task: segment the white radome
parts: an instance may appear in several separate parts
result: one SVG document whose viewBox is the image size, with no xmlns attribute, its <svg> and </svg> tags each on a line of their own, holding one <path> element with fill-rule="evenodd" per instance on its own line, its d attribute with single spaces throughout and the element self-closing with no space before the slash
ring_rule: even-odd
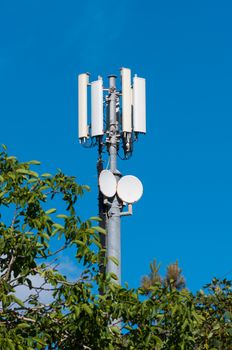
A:
<svg viewBox="0 0 232 350">
<path fill-rule="evenodd" d="M 119 181 L 117 185 L 117 193 L 119 197 L 123 202 L 131 204 L 136 202 L 142 197 L 143 191 L 143 186 L 140 180 L 136 177 L 131 175 L 126 175 L 128 176 L 123 176 Z"/>
<path fill-rule="evenodd" d="M 107 170 L 102 170 L 99 177 L 99 183 L 100 191 L 107 197 L 112 197 L 116 194 L 117 186 L 117 182 L 115 177 L 111 171 Z"/>
<path fill-rule="evenodd" d="M 102 79 L 98 79 L 97 81 L 93 81 L 91 84 L 91 135 L 92 137 L 99 136 L 104 134 L 103 119 L 103 83 Z"/>
</svg>

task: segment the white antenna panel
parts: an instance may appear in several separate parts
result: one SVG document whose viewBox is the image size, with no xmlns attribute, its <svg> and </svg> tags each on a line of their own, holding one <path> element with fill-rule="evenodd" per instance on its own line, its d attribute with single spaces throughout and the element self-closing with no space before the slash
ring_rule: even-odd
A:
<svg viewBox="0 0 232 350">
<path fill-rule="evenodd" d="M 103 85 L 102 79 L 97 80 L 91 83 L 91 135 L 92 137 L 102 135 L 104 134 L 103 125 Z"/>
<path fill-rule="evenodd" d="M 107 170 L 102 170 L 99 177 L 99 184 L 100 190 L 105 196 L 110 198 L 114 196 L 116 193 L 117 186 L 117 182 L 115 177 L 111 171 Z"/>
<path fill-rule="evenodd" d="M 122 91 L 122 131 L 125 132 L 132 132 L 132 100 L 131 79 L 131 70 L 127 68 L 122 68 L 121 71 Z"/>
<path fill-rule="evenodd" d="M 87 112 L 87 87 L 89 80 L 89 74 L 86 73 L 78 75 L 78 134 L 79 138 L 87 138 L 88 136 Z"/>
<path fill-rule="evenodd" d="M 137 202 L 141 197 L 143 193 L 143 186 L 140 180 L 136 177 L 131 175 L 126 175 L 128 176 L 124 176 L 118 181 L 117 188 L 117 193 L 120 199 L 124 202 L 131 204 Z"/>
<path fill-rule="evenodd" d="M 146 133 L 146 86 L 145 88 L 146 80 L 142 78 L 135 76 L 133 80 L 133 126 L 134 132 Z"/>
</svg>

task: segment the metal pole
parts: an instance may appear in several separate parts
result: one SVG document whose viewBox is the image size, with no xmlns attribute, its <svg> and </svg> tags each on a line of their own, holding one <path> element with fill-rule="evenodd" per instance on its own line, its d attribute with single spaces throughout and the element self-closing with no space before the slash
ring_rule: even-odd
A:
<svg viewBox="0 0 232 350">
<path fill-rule="evenodd" d="M 113 273 L 117 276 L 119 285 L 121 282 L 121 247 L 120 224 L 120 219 L 121 207 L 116 194 L 110 202 L 109 206 L 107 223 L 106 252 L 107 258 L 107 262 L 106 271 L 109 273 Z M 116 75 L 109 75 L 109 86 L 110 92 L 108 101 L 109 115 L 109 146 L 110 168 L 111 172 L 115 175 L 117 182 L 120 178 L 120 173 L 117 169 L 117 147 L 118 127 L 116 111 L 117 96 L 116 89 Z M 110 257 L 114 257 L 118 260 L 118 265 L 108 258 Z"/>
<path fill-rule="evenodd" d="M 104 203 L 104 197 L 100 190 L 99 183 L 98 185 L 98 202 L 99 216 L 102 220 L 99 225 L 104 229 L 106 229 L 106 207 Z M 100 175 L 100 174 L 103 169 L 102 149 L 102 140 L 103 139 L 99 138 L 98 143 L 98 155 L 97 168 L 98 180 Z M 100 269 L 101 273 L 105 275 L 105 263 L 104 265 L 105 257 L 105 253 L 102 253 L 102 260 L 100 263 Z M 102 248 L 106 249 L 106 235 L 102 234 L 100 235 Z"/>
</svg>

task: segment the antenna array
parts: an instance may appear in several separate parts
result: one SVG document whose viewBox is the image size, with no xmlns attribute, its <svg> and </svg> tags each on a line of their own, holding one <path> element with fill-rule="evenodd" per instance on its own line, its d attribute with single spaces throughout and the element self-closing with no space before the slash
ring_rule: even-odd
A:
<svg viewBox="0 0 232 350">
<path fill-rule="evenodd" d="M 78 75 L 78 136 L 81 144 L 88 147 L 95 145 L 100 141 L 103 146 L 109 144 L 110 123 L 108 109 L 111 91 L 111 88 L 104 88 L 102 78 L 100 75 L 96 81 L 89 82 L 90 76 L 89 72 Z M 131 70 L 127 68 L 121 68 L 120 72 L 121 80 L 121 90 L 115 91 L 116 95 L 116 115 L 117 141 L 117 147 L 119 151 L 120 139 L 123 146 L 124 154 L 125 159 L 129 158 L 133 150 L 133 142 L 137 140 L 139 133 L 146 134 L 146 82 L 144 78 L 134 76 L 132 85 L 131 76 Z M 91 103 L 88 105 L 88 92 L 89 86 L 91 91 Z"/>
<path fill-rule="evenodd" d="M 139 179 L 130 175 L 122 176 L 117 167 L 117 155 L 119 156 L 120 145 L 124 152 L 124 159 L 128 159 L 132 155 L 133 149 L 133 143 L 137 140 L 140 133 L 146 134 L 146 102 L 145 79 L 135 75 L 133 78 L 133 85 L 131 79 L 131 70 L 127 68 L 121 68 L 120 72 L 121 80 L 121 89 L 117 91 L 116 84 L 116 75 L 109 75 L 109 88 L 103 87 L 103 79 L 99 76 L 97 80 L 89 82 L 90 77 L 89 73 L 80 74 L 78 77 L 78 136 L 81 144 L 85 147 L 90 147 L 98 145 L 98 159 L 97 166 L 99 185 L 99 215 L 102 219 L 101 226 L 107 230 L 107 235 L 101 237 L 103 247 L 105 247 L 107 260 L 106 272 L 114 273 L 118 278 L 119 284 L 121 277 L 121 251 L 120 224 L 121 216 L 132 215 L 132 204 L 136 202 L 141 198 L 143 191 L 143 186 Z M 109 164 L 110 168 L 104 170 L 102 154 L 105 147 L 109 155 Z M 118 266 L 109 258 L 113 256 L 118 260 Z M 90 103 L 88 103 L 88 92 L 90 86 Z M 127 205 L 129 211 L 123 211 Z"/>
</svg>

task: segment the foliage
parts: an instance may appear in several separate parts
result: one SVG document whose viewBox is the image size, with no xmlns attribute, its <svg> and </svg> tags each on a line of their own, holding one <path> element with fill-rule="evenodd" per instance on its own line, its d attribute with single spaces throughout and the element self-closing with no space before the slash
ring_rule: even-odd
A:
<svg viewBox="0 0 232 350">
<path fill-rule="evenodd" d="M 167 286 L 171 287 L 172 284 L 173 286 L 173 287 L 179 290 L 183 289 L 186 285 L 185 280 L 182 274 L 182 270 L 180 269 L 178 265 L 178 261 L 177 261 L 174 263 L 169 265 L 167 269 L 167 272 L 165 277 L 164 282 Z"/>
<path fill-rule="evenodd" d="M 147 291 L 148 295 L 150 291 L 150 288 L 158 282 L 170 288 L 175 288 L 178 290 L 182 290 L 186 285 L 185 280 L 182 274 L 182 270 L 180 269 L 178 265 L 178 261 L 169 265 L 167 268 L 167 270 L 166 274 L 164 278 L 162 278 L 159 272 L 160 268 L 160 264 L 157 265 L 157 263 L 155 259 L 150 265 L 150 274 L 142 278 L 142 287 Z"/>
<path fill-rule="evenodd" d="M 205 293 L 201 291 L 195 296 L 185 289 L 179 290 L 172 284 L 160 283 L 158 278 L 149 288 L 149 295 L 145 288 L 132 289 L 119 286 L 115 280 L 115 276 L 102 274 L 102 256 L 104 252 L 100 243 L 100 236 L 105 231 L 95 223 L 100 219 L 95 217 L 83 222 L 78 215 L 78 201 L 88 187 L 78 185 L 73 177 L 68 177 L 60 171 L 53 176 L 49 174 L 39 175 L 31 168 L 38 165 L 38 161 L 20 162 L 14 157 L 8 157 L 5 147 L 0 154 L 0 207 L 2 216 L 0 223 L 0 348 L 5 350 L 60 349 L 100 349 L 144 349 L 212 349 L 230 349 L 232 332 L 231 323 L 232 302 L 231 295 L 231 282 L 214 280 Z M 72 281 L 59 271 L 56 259 L 65 252 L 70 255 L 74 253 L 80 274 Z M 23 286 L 30 291 L 27 298 L 19 297 L 18 290 Z M 57 214 L 54 204 L 59 208 L 62 202 L 67 207 L 64 213 Z M 49 302 L 43 302 L 42 293 L 54 295 Z M 39 286 L 34 283 L 36 277 L 41 281 Z"/>
<path fill-rule="evenodd" d="M 156 259 L 151 263 L 150 264 L 150 274 L 143 277 L 142 280 L 142 287 L 149 293 L 150 290 L 151 292 L 151 287 L 155 285 L 157 282 L 162 283 L 162 278 L 159 272 L 160 266 L 160 264 L 157 265 Z"/>
</svg>

